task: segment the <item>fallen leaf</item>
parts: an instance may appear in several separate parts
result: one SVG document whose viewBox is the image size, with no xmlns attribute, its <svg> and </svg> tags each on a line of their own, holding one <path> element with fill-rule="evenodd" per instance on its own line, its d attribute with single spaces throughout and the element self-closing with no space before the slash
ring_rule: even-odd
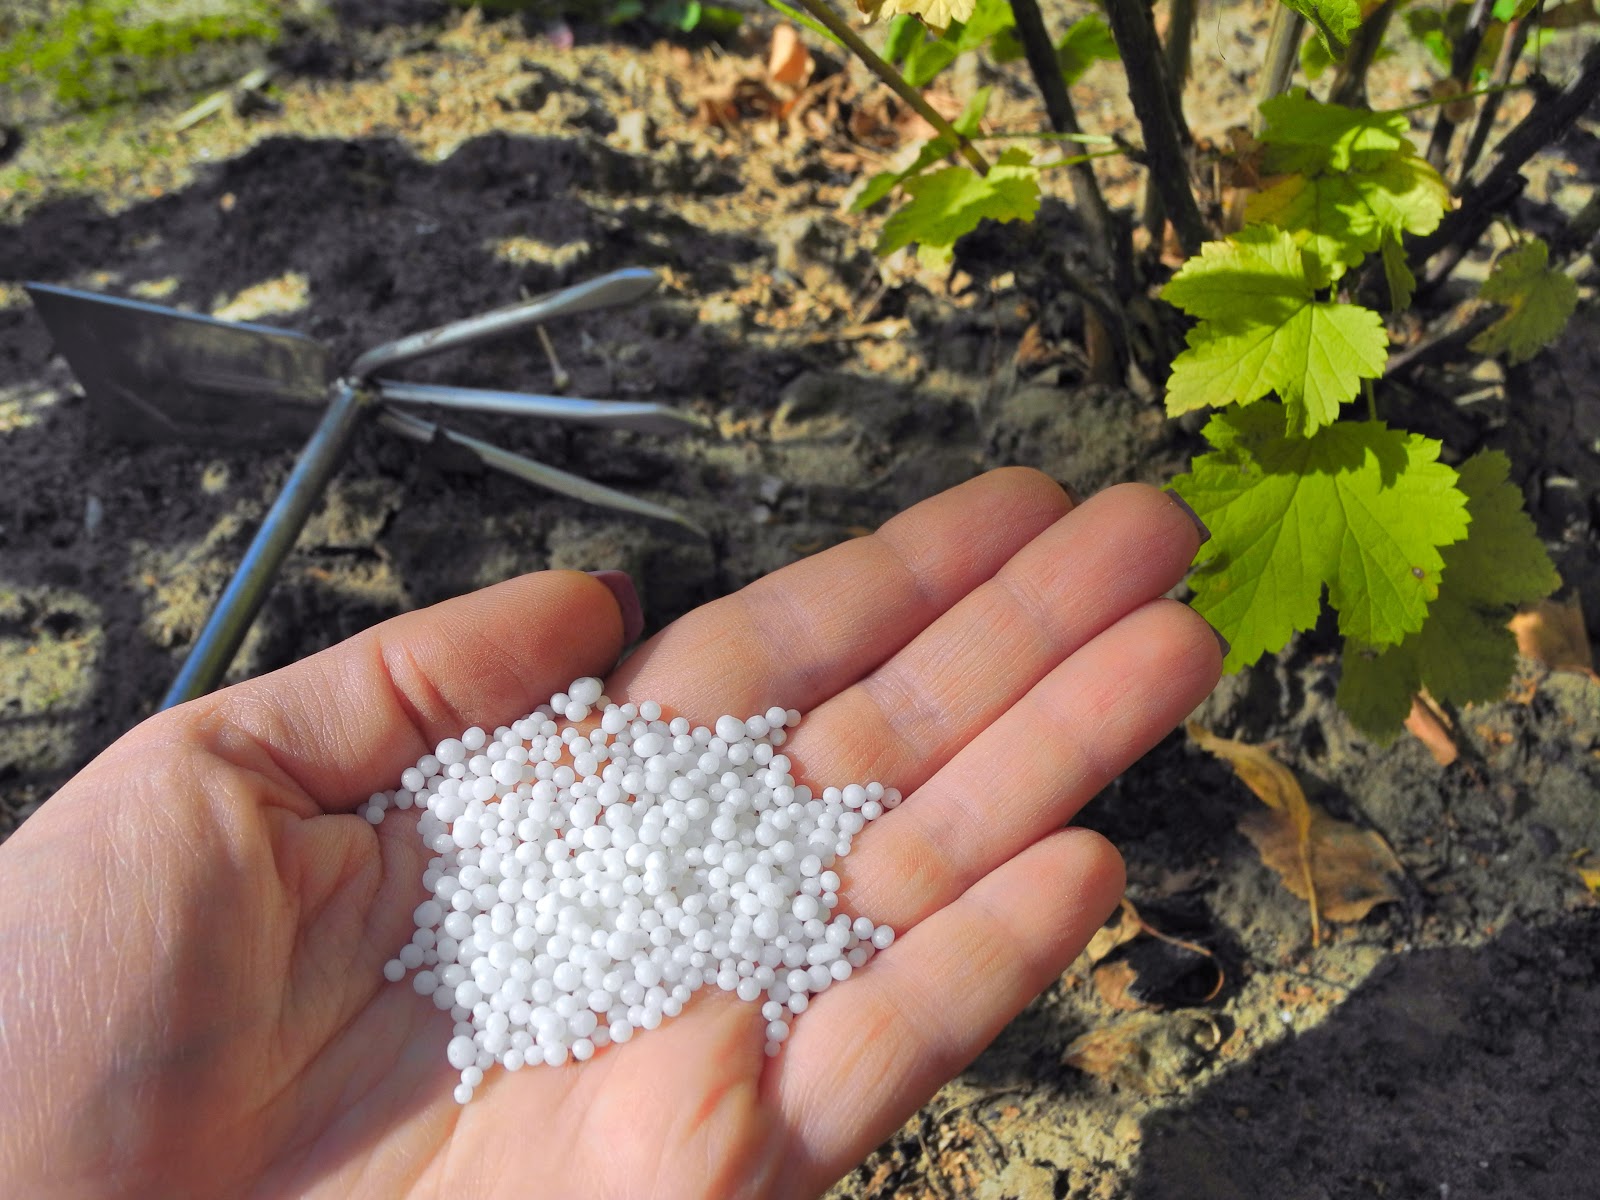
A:
<svg viewBox="0 0 1600 1200">
<path fill-rule="evenodd" d="M 1115 913 L 1091 940 L 1084 954 L 1092 965 L 1091 980 L 1105 1003 L 1122 1011 L 1189 1007 L 1208 1003 L 1220 993 L 1226 976 L 1210 950 L 1193 942 L 1166 934 L 1149 923 L 1129 899 L 1124 898 Z"/>
<path fill-rule="evenodd" d="M 771 42 L 767 69 L 769 80 L 776 85 L 792 88 L 797 88 L 803 85 L 812 72 L 814 64 L 809 52 L 793 27 L 781 24 L 774 29 Z"/>
<path fill-rule="evenodd" d="M 1584 884 L 1591 894 L 1600 896 L 1600 867 L 1577 867 L 1577 871 Z"/>
<path fill-rule="evenodd" d="M 1376 905 L 1400 899 L 1395 880 L 1403 870 L 1382 836 L 1335 818 L 1309 802 L 1293 773 L 1260 747 L 1219 737 L 1190 722 L 1188 732 L 1199 746 L 1227 760 L 1244 783 L 1268 806 L 1269 811 L 1243 814 L 1238 827 L 1254 844 L 1263 862 L 1279 874 L 1287 888 L 1310 905 L 1313 946 L 1320 943 L 1320 916 L 1339 922 L 1361 921 Z"/>
<path fill-rule="evenodd" d="M 1133 1012 L 1093 1029 L 1071 1042 L 1062 1058 L 1065 1063 L 1110 1084 L 1148 1095 L 1158 1095 L 1172 1091 L 1212 1059 L 1224 1040 L 1222 1027 L 1209 1014 L 1170 1014 Z"/>
<path fill-rule="evenodd" d="M 1567 601 L 1543 600 L 1527 611 L 1519 613 L 1511 619 L 1510 627 L 1516 638 L 1519 653 L 1540 662 L 1551 670 L 1570 670 L 1598 678 L 1579 597 L 1575 592 Z"/>
<path fill-rule="evenodd" d="M 1128 993 L 1130 987 L 1138 981 L 1138 973 L 1131 963 L 1123 960 L 1097 965 L 1092 976 L 1097 992 L 1110 1007 L 1123 1011 L 1134 1011 L 1151 1007 Z"/>
<path fill-rule="evenodd" d="M 1142 930 L 1142 923 L 1135 908 L 1129 900 L 1123 899 L 1115 912 L 1091 939 L 1086 948 L 1085 953 L 1091 963 L 1099 963 L 1120 946 L 1138 936 Z"/>
<path fill-rule="evenodd" d="M 1285 817 L 1292 832 L 1299 888 L 1295 893 L 1307 900 L 1310 910 L 1313 946 L 1320 943 L 1320 919 L 1309 841 L 1312 822 L 1310 807 L 1297 780 L 1291 771 L 1260 747 L 1215 735 L 1193 721 L 1186 726 L 1189 736 L 1203 749 L 1227 761 L 1241 780 L 1271 809 Z"/>
<path fill-rule="evenodd" d="M 1401 899 L 1394 880 L 1403 871 L 1392 851 L 1380 835 L 1332 817 L 1316 805 L 1309 805 L 1312 821 L 1309 840 L 1316 901 L 1322 915 L 1331 921 L 1345 923 L 1363 920 L 1375 906 Z M 1290 892 L 1310 902 L 1302 872 L 1299 833 L 1282 813 L 1256 811 L 1243 815 L 1238 828 L 1253 842 L 1264 864 L 1277 871 Z"/>
<path fill-rule="evenodd" d="M 1441 713 L 1420 694 L 1412 697 L 1411 710 L 1404 723 L 1406 729 L 1428 749 L 1440 767 L 1448 767 L 1459 758 L 1459 749 Z"/>
</svg>

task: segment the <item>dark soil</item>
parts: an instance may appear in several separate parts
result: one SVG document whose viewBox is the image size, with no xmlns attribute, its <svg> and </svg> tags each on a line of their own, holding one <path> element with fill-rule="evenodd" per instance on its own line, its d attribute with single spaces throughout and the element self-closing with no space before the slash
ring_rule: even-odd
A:
<svg viewBox="0 0 1600 1200">
<path fill-rule="evenodd" d="M 893 149 L 753 118 L 723 130 L 700 120 L 699 97 L 761 73 L 759 35 L 723 51 L 582 30 L 565 50 L 540 25 L 453 14 L 434 4 L 345 4 L 280 45 L 277 110 L 224 114 L 180 136 L 168 123 L 198 97 L 180 93 L 115 112 L 26 122 L 0 170 L 0 827 L 7 832 L 107 743 L 152 710 L 294 460 L 296 445 L 123 444 L 101 427 L 17 285 L 34 278 L 283 325 L 325 340 L 338 364 L 379 341 L 627 265 L 658 268 L 666 286 L 646 304 L 549 326 L 573 395 L 660 399 L 701 415 L 715 433 L 672 441 L 476 417 L 460 426 L 545 462 L 681 509 L 711 536 L 591 509 L 366 429 L 286 566 L 233 671 L 243 677 L 292 661 L 396 613 L 540 567 L 625 568 L 639 581 L 652 627 L 996 464 L 1035 464 L 1084 493 L 1124 479 L 1165 480 L 1195 447 L 1152 396 L 1085 383 L 1080 314 L 1050 256 L 1075 253 L 1071 210 L 1056 197 L 1033 230 L 986 230 L 964 247 L 952 281 L 870 253 L 881 218 L 845 214 L 847 189 Z M 1200 948 L 1144 961 L 1152 1003 L 1119 1012 L 1077 966 L 1015 1022 L 986 1054 L 835 1191 L 838 1197 L 1567 1197 L 1597 1192 L 1600 917 L 1574 866 L 1600 844 L 1600 686 L 1527 663 L 1511 699 L 1462 713 L 1463 759 L 1444 770 L 1410 737 L 1382 749 L 1356 735 L 1335 707 L 1332 644 L 1310 636 L 1276 661 L 1225 682 L 1197 718 L 1225 735 L 1272 744 L 1322 806 L 1385 837 L 1402 863 L 1401 899 L 1311 945 L 1307 914 L 1236 827 L 1258 804 L 1220 764 L 1173 735 L 1085 814 L 1126 852 L 1132 900 L 1149 923 Z M 1524 368 L 1433 371 L 1383 400 L 1393 419 L 1450 440 L 1453 455 L 1504 447 L 1557 564 L 1600 630 L 1600 322 L 1589 300 L 1559 345 Z M 1266 10 L 1233 4 L 1202 13 L 1194 104 L 1212 136 L 1243 116 Z M 1599 161 L 1594 125 L 1584 124 L 1536 166 L 1520 218 L 1552 233 L 1589 196 Z M 491 345 L 417 366 L 414 378 L 540 391 L 551 373 L 537 342 Z M 1114 72 L 1100 68 L 1077 91 L 1086 124 L 1133 132 Z M 1117 1033 L 1127 1052 L 1094 1075 L 1064 1062 L 1069 1046 L 1092 1031 Z M 1033 119 L 1032 91 L 1005 76 L 995 106 L 1007 125 Z M 1414 62 L 1377 76 L 1388 103 L 1414 99 Z M 1135 171 L 1115 164 L 1102 176 L 1115 203 L 1137 199 Z"/>
</svg>

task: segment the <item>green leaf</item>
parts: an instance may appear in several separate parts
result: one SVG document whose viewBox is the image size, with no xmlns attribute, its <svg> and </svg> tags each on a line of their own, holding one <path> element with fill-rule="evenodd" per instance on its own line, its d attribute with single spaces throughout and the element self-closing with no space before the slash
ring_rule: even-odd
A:
<svg viewBox="0 0 1600 1200">
<path fill-rule="evenodd" d="M 1335 62 L 1324 40 L 1320 38 L 1306 38 L 1301 42 L 1299 56 L 1301 69 L 1307 79 L 1315 82 Z"/>
<path fill-rule="evenodd" d="M 845 48 L 843 42 L 832 31 L 805 12 L 795 8 L 781 0 L 764 0 L 768 6 L 796 24 L 814 33 L 835 45 Z"/>
<path fill-rule="evenodd" d="M 1277 406 L 1267 404 L 1215 414 L 1203 432 L 1216 450 L 1194 459 L 1190 472 L 1172 483 L 1214 534 L 1201 549 L 1193 575 L 1194 607 L 1231 641 L 1227 667 L 1235 670 L 1283 647 L 1294 632 L 1311 628 L 1317 620 L 1324 586 L 1344 636 L 1372 646 L 1389 646 L 1421 628 L 1437 592 L 1444 561 L 1438 548 L 1460 540 L 1467 532 L 1466 499 L 1456 487 L 1457 472 L 1437 461 L 1441 443 L 1370 421 L 1337 423 L 1308 438 L 1287 437 L 1282 433 L 1284 414 Z"/>
<path fill-rule="evenodd" d="M 1332 170 L 1344 170 L 1368 161 L 1367 155 L 1381 159 L 1398 152 L 1414 152 L 1408 139 L 1409 127 L 1404 114 L 1370 112 L 1317 101 L 1298 87 L 1261 103 L 1259 108 L 1266 121 L 1259 139 L 1270 147 L 1268 169 L 1276 172 Z"/>
<path fill-rule="evenodd" d="M 1014 19 L 1007 0 L 977 0 L 969 17 L 964 21 L 954 21 L 933 37 L 921 41 L 923 25 L 910 17 L 902 18 L 913 23 L 915 27 L 896 25 L 892 27 L 887 48 L 897 52 L 889 61 L 903 61 L 903 76 L 914 87 L 923 87 L 960 55 L 979 49 L 1004 31 L 1013 27 Z"/>
<path fill-rule="evenodd" d="M 1403 114 L 1377 114 L 1316 102 L 1297 90 L 1262 104 L 1267 123 L 1260 137 L 1267 146 L 1262 165 L 1267 174 L 1283 176 L 1246 200 L 1246 221 L 1269 223 L 1295 234 L 1297 241 L 1311 249 L 1336 277 L 1380 247 L 1385 234 L 1426 234 L 1436 228 L 1449 203 L 1449 188 L 1435 169 L 1416 153 L 1406 134 L 1408 128 Z"/>
<path fill-rule="evenodd" d="M 1505 354 L 1511 363 L 1527 361 L 1561 335 L 1578 301 L 1578 288 L 1571 276 L 1548 266 L 1549 247 L 1537 237 L 1501 256 L 1479 291 L 1480 299 L 1505 306 L 1507 311 L 1469 344 L 1473 350 L 1486 355 Z"/>
<path fill-rule="evenodd" d="M 1074 22 L 1055 46 L 1057 60 L 1067 84 L 1076 83 L 1097 61 L 1119 61 L 1120 54 L 1108 24 L 1103 17 L 1092 13 Z"/>
<path fill-rule="evenodd" d="M 1348 45 L 1350 35 L 1361 23 L 1360 7 L 1356 0 L 1282 0 L 1286 6 L 1304 17 L 1316 30 L 1333 60 L 1341 60 Z"/>
<path fill-rule="evenodd" d="M 896 64 L 901 63 L 914 47 L 924 39 L 924 26 L 914 17 L 904 13 L 893 18 L 890 24 L 882 55 L 888 62 Z"/>
<path fill-rule="evenodd" d="M 1348 643 L 1337 699 L 1358 727 L 1386 742 L 1400 731 L 1413 694 L 1425 686 L 1436 699 L 1457 705 L 1495 699 L 1505 694 L 1515 666 L 1515 640 L 1506 623 L 1516 606 L 1540 600 L 1560 586 L 1560 580 L 1523 507 L 1521 492 L 1508 481 L 1510 462 L 1500 451 L 1485 451 L 1468 460 L 1459 470 L 1459 487 L 1466 497 L 1470 525 L 1466 539 L 1444 548 L 1439 592 L 1421 629 L 1385 650 Z"/>
<path fill-rule="evenodd" d="M 943 137 L 935 137 L 924 143 L 910 163 L 902 169 L 878 173 L 870 178 L 851 205 L 851 212 L 864 212 L 884 198 L 898 185 L 922 173 L 935 163 L 955 152 L 956 144 Z M 951 125 L 957 132 L 969 138 L 979 133 L 993 91 L 993 87 L 984 87 L 976 90 L 961 114 Z"/>
<path fill-rule="evenodd" d="M 1275 391 L 1285 401 L 1289 433 L 1309 434 L 1336 419 L 1340 406 L 1356 396 L 1362 379 L 1379 377 L 1386 359 L 1387 338 L 1379 315 L 1361 306 L 1317 299 L 1317 287 L 1324 283 L 1320 266 L 1304 254 L 1287 232 L 1251 225 L 1228 240 L 1206 243 L 1200 256 L 1189 259 L 1160 295 L 1201 322 L 1187 334 L 1188 348 L 1174 360 L 1165 405 L 1170 416 L 1210 405 L 1249 404 Z"/>
<path fill-rule="evenodd" d="M 1040 200 L 1038 173 L 1027 150 L 1016 148 L 1006 151 L 984 177 L 966 165 L 953 166 L 908 180 L 903 185 L 912 200 L 888 218 L 875 250 L 884 256 L 908 244 L 917 243 L 922 261 L 935 265 L 950 262 L 954 242 L 987 218 L 998 221 L 1031 220 L 1036 215 Z"/>
<path fill-rule="evenodd" d="M 1401 244 L 1392 231 L 1385 230 L 1381 244 L 1382 260 L 1391 299 L 1391 311 L 1400 312 L 1410 307 L 1415 288 L 1416 281 Z"/>
</svg>

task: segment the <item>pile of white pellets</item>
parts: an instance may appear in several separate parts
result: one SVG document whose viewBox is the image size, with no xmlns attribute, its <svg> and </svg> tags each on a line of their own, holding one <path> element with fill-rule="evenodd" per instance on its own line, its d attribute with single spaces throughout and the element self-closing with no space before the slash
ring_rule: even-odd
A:
<svg viewBox="0 0 1600 1200">
<path fill-rule="evenodd" d="M 400 789 L 371 796 L 363 813 L 375 825 L 389 809 L 421 808 L 418 831 L 431 854 L 422 882 L 432 896 L 415 909 L 415 935 L 383 969 L 391 983 L 414 971 L 411 985 L 456 1022 L 446 1058 L 462 1074 L 454 1098 L 466 1104 L 489 1069 L 581 1062 L 677 1015 L 701 987 L 714 986 L 762 1006 L 768 1056 L 776 1054 L 811 997 L 848 977 L 895 938 L 889 927 L 837 913 L 839 878 L 833 868 L 866 824 L 900 802 L 899 793 L 876 782 L 814 792 L 796 781 L 781 747 L 800 714 L 779 708 L 698 728 L 682 717 L 665 720 L 658 702 L 613 704 L 596 678 L 581 678 L 528 716 L 489 734 L 477 726 L 443 743 L 402 774 Z"/>
</svg>

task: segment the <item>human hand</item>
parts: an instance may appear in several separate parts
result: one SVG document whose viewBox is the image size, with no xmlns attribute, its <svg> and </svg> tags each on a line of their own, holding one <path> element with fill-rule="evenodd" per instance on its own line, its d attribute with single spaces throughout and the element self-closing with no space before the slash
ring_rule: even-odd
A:
<svg viewBox="0 0 1600 1200">
<path fill-rule="evenodd" d="M 602 584 L 576 572 L 537 573 L 391 621 L 293 666 L 150 719 L 107 750 L 0 847 L 0 952 L 13 966 L 0 990 L 0 1178 L 18 1195 L 814 1196 L 866 1155 L 1071 962 L 1121 895 L 1121 859 L 1098 834 L 1061 827 L 1102 786 L 1169 731 L 1215 684 L 1222 656 L 1208 626 L 1186 607 L 1158 598 L 1181 578 L 1199 542 L 1196 528 L 1171 498 L 1144 486 L 1115 487 L 1073 510 L 1057 486 L 1034 471 L 997 471 L 916 506 L 878 531 L 791 566 L 687 616 L 650 640 L 607 678 L 612 698 L 657 698 L 695 721 L 782 704 L 807 714 L 783 750 L 813 784 L 880 778 L 909 798 L 863 831 L 841 868 L 843 908 L 891 925 L 901 936 L 852 980 L 817 997 L 776 1059 L 765 1058 L 759 1009 L 720 992 L 697 994 L 681 1016 L 582 1065 L 491 1072 L 468 1107 L 451 1099 L 457 1077 L 443 1057 L 451 1020 L 407 984 L 385 984 L 380 968 L 408 938 L 427 857 L 407 812 L 373 827 L 353 811 L 443 737 L 516 719 L 577 676 L 604 675 L 625 639 L 618 605 Z"/>
</svg>

